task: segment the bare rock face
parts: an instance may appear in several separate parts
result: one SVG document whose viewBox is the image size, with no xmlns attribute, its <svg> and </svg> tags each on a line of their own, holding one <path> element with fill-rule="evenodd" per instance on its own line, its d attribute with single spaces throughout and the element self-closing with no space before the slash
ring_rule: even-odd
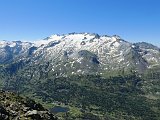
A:
<svg viewBox="0 0 160 120">
<path fill-rule="evenodd" d="M 28 98 L 23 98 L 19 96 L 18 97 L 15 93 L 7 92 L 1 90 L 0 93 L 0 120 L 57 120 L 57 119 L 54 115 L 49 112 L 40 104 L 38 104 L 32 100 Z"/>
<path fill-rule="evenodd" d="M 3 120 L 8 120 L 9 116 L 9 114 L 3 106 L 0 106 L 0 119 Z"/>
</svg>

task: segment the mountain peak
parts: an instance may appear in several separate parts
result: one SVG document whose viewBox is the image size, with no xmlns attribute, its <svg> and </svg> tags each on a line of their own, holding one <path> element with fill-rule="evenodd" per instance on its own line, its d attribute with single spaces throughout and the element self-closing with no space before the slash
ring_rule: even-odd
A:
<svg viewBox="0 0 160 120">
<path fill-rule="evenodd" d="M 0 59 L 2 62 L 7 61 L 14 60 L 17 56 L 21 56 L 20 58 L 24 57 L 32 56 L 32 58 L 37 59 L 42 59 L 48 61 L 57 60 L 58 58 L 61 62 L 62 59 L 68 60 L 68 62 L 73 61 L 76 63 L 81 65 L 83 60 L 87 63 L 88 67 L 91 63 L 95 67 L 96 63 L 95 65 L 93 61 L 94 60 L 98 61 L 97 69 L 102 69 L 102 70 L 106 69 L 108 70 L 119 69 L 124 67 L 128 68 L 129 67 L 141 66 L 139 64 L 145 68 L 149 65 L 154 64 L 159 65 L 160 60 L 159 55 L 159 49 L 156 47 L 150 44 L 146 43 L 141 43 L 133 44 L 123 40 L 120 36 L 116 35 L 111 36 L 105 35 L 101 35 L 94 33 L 77 33 L 73 33 L 58 35 L 59 34 L 54 34 L 42 40 L 34 41 L 33 43 L 19 42 L 14 42 L 16 41 L 11 42 L 1 41 L 0 44 L 1 49 Z M 89 55 L 91 57 L 84 57 L 82 54 L 81 58 L 78 53 L 80 53 L 84 54 L 88 56 Z"/>
</svg>

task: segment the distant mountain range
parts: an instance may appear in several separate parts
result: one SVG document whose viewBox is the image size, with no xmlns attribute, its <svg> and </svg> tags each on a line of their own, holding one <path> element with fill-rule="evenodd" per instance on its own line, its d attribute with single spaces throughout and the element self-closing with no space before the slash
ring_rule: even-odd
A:
<svg viewBox="0 0 160 120">
<path fill-rule="evenodd" d="M 84 33 L 70 33 L 63 35 L 53 35 L 42 40 L 32 42 L 12 41 L 0 41 L 0 89 L 17 92 L 17 93 L 34 99 L 50 109 L 56 106 L 61 109 L 66 108 L 68 112 L 62 113 L 56 113 L 56 115 L 61 120 L 160 120 L 160 52 L 160 48 L 148 43 L 143 42 L 137 43 L 131 43 L 124 40 L 120 37 L 116 35 L 112 36 Z"/>
<path fill-rule="evenodd" d="M 148 43 L 143 42 L 139 43 L 131 43 L 124 40 L 117 35 L 111 36 L 106 36 L 108 35 L 101 36 L 97 34 L 81 33 L 72 33 L 64 35 L 53 35 L 42 40 L 33 42 L 32 43 L 28 42 L 14 41 L 10 42 L 6 41 L 0 41 L 0 63 L 3 64 L 14 62 L 30 60 L 30 64 L 37 64 L 48 63 L 49 68 L 53 71 L 57 71 L 57 73 L 62 75 L 67 73 L 76 74 L 94 73 L 95 74 L 102 73 L 106 71 L 122 69 L 125 70 L 131 69 L 136 71 L 141 72 L 149 68 L 155 67 L 160 65 L 160 48 Z"/>
</svg>

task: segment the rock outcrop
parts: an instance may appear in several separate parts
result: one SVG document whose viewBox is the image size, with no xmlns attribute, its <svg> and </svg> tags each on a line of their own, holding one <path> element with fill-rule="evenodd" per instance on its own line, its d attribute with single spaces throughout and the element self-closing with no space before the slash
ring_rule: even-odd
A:
<svg viewBox="0 0 160 120">
<path fill-rule="evenodd" d="M 2 90 L 0 90 L 0 120 L 57 120 L 57 118 L 40 104 L 28 98 L 24 98 L 19 96 L 14 93 L 10 92 L 6 92 Z"/>
</svg>

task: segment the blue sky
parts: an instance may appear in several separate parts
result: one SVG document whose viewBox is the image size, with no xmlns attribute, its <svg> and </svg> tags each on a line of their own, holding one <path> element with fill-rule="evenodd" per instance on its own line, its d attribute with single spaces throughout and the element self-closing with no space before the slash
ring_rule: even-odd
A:
<svg viewBox="0 0 160 120">
<path fill-rule="evenodd" d="M 146 41 L 160 46 L 160 0 L 0 0 L 0 40 L 30 40 L 41 39 L 51 35 L 52 34 L 60 34 L 74 32 L 85 32 L 96 33 L 101 34 L 112 35 L 116 34 L 120 36 L 124 39 L 131 42 Z"/>
</svg>

